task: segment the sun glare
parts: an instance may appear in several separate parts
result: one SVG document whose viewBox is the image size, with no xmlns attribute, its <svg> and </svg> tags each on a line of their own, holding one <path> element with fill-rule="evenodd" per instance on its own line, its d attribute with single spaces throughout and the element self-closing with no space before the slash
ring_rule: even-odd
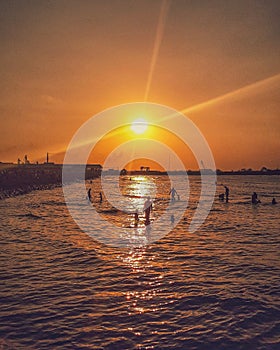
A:
<svg viewBox="0 0 280 350">
<path fill-rule="evenodd" d="M 141 134 L 145 132 L 148 126 L 146 119 L 140 118 L 132 122 L 131 126 L 131 130 L 135 132 L 137 134 Z"/>
</svg>

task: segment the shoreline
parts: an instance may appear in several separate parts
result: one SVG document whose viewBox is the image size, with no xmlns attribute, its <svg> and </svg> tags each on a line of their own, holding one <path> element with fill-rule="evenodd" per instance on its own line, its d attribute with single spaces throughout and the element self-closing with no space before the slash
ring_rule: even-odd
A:
<svg viewBox="0 0 280 350">
<path fill-rule="evenodd" d="M 12 164 L 8 167 L 3 167 L 6 165 L 2 163 L 2 170 L 0 166 L 0 200 L 26 194 L 36 190 L 44 190 L 62 186 L 62 174 L 63 166 L 60 164 L 49 163 L 41 164 L 22 164 L 18 165 Z M 91 179 L 100 176 L 102 167 L 96 164 L 88 164 L 85 170 L 85 179 Z M 74 180 L 76 171 L 82 165 L 68 165 L 68 173 L 69 177 L 65 180 L 66 182 Z"/>
<path fill-rule="evenodd" d="M 53 189 L 58 187 L 62 187 L 62 184 L 60 183 L 54 183 L 50 184 L 32 185 L 30 185 L 24 188 L 22 187 L 13 188 L 5 189 L 0 189 L 0 200 L 4 200 L 8 198 L 13 198 L 18 196 L 23 195 L 30 193 L 34 191 L 40 191 Z"/>
</svg>

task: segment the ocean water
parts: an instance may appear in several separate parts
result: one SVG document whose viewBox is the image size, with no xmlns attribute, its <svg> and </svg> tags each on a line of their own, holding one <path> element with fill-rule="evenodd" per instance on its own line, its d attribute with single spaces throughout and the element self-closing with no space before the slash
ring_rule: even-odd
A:
<svg viewBox="0 0 280 350">
<path fill-rule="evenodd" d="M 1 241 L 0 261 L 1 265 L 0 312 L 0 349 L 280 349 L 280 176 L 234 176 L 218 177 L 217 195 L 224 191 L 221 183 L 230 187 L 230 203 L 220 202 L 216 196 L 213 206 L 206 221 L 198 231 L 193 233 L 188 232 L 188 226 L 197 206 L 200 190 L 199 177 L 190 176 L 190 196 L 188 206 L 184 216 L 173 230 L 161 239 L 146 246 L 130 248 L 116 248 L 104 245 L 82 231 L 71 217 L 65 204 L 61 188 L 39 191 L 1 201 L 0 223 Z M 152 221 L 159 217 L 168 205 L 168 192 L 171 186 L 166 176 L 152 178 L 136 177 L 122 179 L 121 188 L 124 196 L 133 200 L 148 194 L 151 183 L 156 184 L 156 199 L 151 217 Z M 133 216 L 114 210 L 106 200 L 99 202 L 100 183 L 95 180 L 86 187 L 92 187 L 93 204 L 86 203 L 95 207 L 105 219 L 119 226 L 133 225 Z M 253 191 L 257 192 L 261 201 L 260 205 L 252 205 L 249 200 Z M 140 214 L 139 228 L 144 227 L 144 217 Z M 180 193 L 180 201 L 186 201 L 186 193 Z M 271 205 L 272 196 L 276 198 L 279 204 Z M 86 201 L 85 194 L 81 193 L 81 202 Z M 102 227 L 95 227 L 96 231 L 102 232 Z"/>
</svg>

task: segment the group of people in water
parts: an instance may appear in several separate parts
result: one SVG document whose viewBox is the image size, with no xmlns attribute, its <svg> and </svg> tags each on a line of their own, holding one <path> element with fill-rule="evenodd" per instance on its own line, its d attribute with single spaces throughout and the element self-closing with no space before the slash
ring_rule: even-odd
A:
<svg viewBox="0 0 280 350">
<path fill-rule="evenodd" d="M 144 204 L 143 213 L 144 211 L 145 219 L 145 225 L 149 225 L 150 223 L 150 216 L 152 209 L 152 205 L 153 203 L 150 197 L 151 196 L 148 196 Z M 139 221 L 139 214 L 138 209 L 134 214 L 134 220 L 135 226 L 137 226 Z M 90 187 L 87 192 L 87 198 L 91 203 L 93 200 L 91 192 L 92 190 Z M 103 199 L 103 197 L 102 192 L 99 192 L 99 202 L 102 203 Z"/>
<path fill-rule="evenodd" d="M 227 204 L 229 201 L 229 195 L 230 191 L 228 186 L 224 185 L 221 185 L 224 187 L 225 191 L 224 193 L 219 194 L 219 199 L 222 201 L 226 200 L 225 201 Z M 180 197 L 174 187 L 172 187 L 169 193 L 171 196 L 171 200 L 174 201 L 175 199 L 175 195 L 177 195 L 179 201 L 180 199 Z M 252 204 L 257 204 L 262 202 L 258 199 L 258 196 L 256 192 L 253 192 L 251 199 Z M 272 202 L 273 205 L 277 204 L 275 197 L 273 197 Z"/>
<path fill-rule="evenodd" d="M 149 195 L 144 203 L 143 210 L 145 218 L 145 225 L 149 225 L 150 223 L 150 215 L 153 207 L 153 203 L 150 197 Z M 134 215 L 134 225 L 137 226 L 139 221 L 139 214 L 138 209 Z"/>
<path fill-rule="evenodd" d="M 150 217 L 152 209 L 153 203 L 149 195 L 144 203 L 143 210 L 143 211 L 145 219 L 145 225 L 149 225 L 150 223 Z M 222 184 L 225 190 L 225 192 L 218 195 L 220 201 L 224 201 L 224 199 L 227 204 L 229 201 L 229 195 L 230 191 L 228 186 Z M 177 200 L 180 200 L 180 196 L 174 187 L 173 186 L 169 192 L 169 193 L 171 201 L 175 201 L 177 195 Z M 256 192 L 253 192 L 252 196 L 251 197 L 251 203 L 255 205 L 261 203 Z M 139 219 L 139 211 L 137 210 L 134 214 L 134 225 L 138 227 Z M 91 189 L 90 187 L 87 192 L 87 196 L 89 201 L 92 202 L 92 198 Z M 100 204 L 103 200 L 103 197 L 102 192 L 99 192 L 99 200 Z M 277 202 L 274 196 L 271 203 L 271 204 L 276 206 Z M 173 214 L 170 219 L 172 224 L 173 222 L 174 224 L 175 219 Z"/>
<path fill-rule="evenodd" d="M 225 189 L 225 193 L 223 193 L 219 194 L 219 198 L 221 201 L 225 201 L 223 200 L 226 199 L 227 204 L 229 200 L 229 188 L 227 186 L 223 185 Z M 254 204 L 258 204 L 262 202 L 258 199 L 258 194 L 255 192 L 254 191 L 251 197 L 251 203 Z M 274 196 L 271 203 L 273 205 L 278 204 Z"/>
<path fill-rule="evenodd" d="M 150 216 L 152 209 L 152 205 L 153 203 L 150 197 L 148 196 L 144 204 L 143 213 L 144 211 L 145 221 L 145 225 L 149 225 L 150 223 Z M 139 220 L 139 212 L 137 209 L 136 212 L 134 214 L 134 226 L 138 226 Z"/>
<path fill-rule="evenodd" d="M 224 186 L 225 190 L 225 193 L 223 193 L 219 194 L 219 198 L 221 201 L 225 201 L 223 200 L 226 199 L 226 203 L 228 203 L 229 199 L 229 188 L 227 186 L 223 185 L 221 186 Z"/>
</svg>

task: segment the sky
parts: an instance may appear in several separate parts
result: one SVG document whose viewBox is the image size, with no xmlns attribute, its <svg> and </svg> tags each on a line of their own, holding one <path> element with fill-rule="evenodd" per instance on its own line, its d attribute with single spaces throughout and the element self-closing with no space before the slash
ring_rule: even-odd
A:
<svg viewBox="0 0 280 350">
<path fill-rule="evenodd" d="M 85 121 L 104 110 L 120 104 L 145 101 L 162 104 L 182 112 L 200 129 L 212 150 L 217 168 L 226 170 L 246 168 L 280 168 L 280 22 L 280 2 L 270 0 L 246 1 L 128 0 L 61 0 L 51 1 L 12 0 L 0 2 L 0 36 L 1 44 L 0 67 L 0 115 L 1 121 L 0 162 L 15 162 L 26 154 L 31 161 L 42 161 L 48 151 L 51 160 L 61 162 L 66 148 L 74 134 Z M 196 168 L 193 158 L 184 159 L 187 168 Z M 104 155 L 99 159 L 97 155 L 90 160 L 98 163 Z M 122 142 L 120 135 L 118 141 Z"/>
</svg>

